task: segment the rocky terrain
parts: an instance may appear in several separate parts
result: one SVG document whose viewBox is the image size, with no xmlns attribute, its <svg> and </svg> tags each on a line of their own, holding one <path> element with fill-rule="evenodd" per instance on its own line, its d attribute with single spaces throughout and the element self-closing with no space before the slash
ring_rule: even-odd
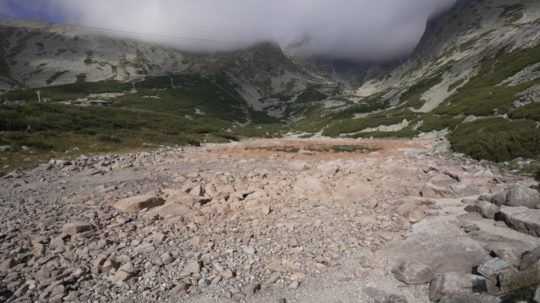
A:
<svg viewBox="0 0 540 303">
<path fill-rule="evenodd" d="M 16 21 L 0 22 L 0 302 L 375 302 L 540 302 L 540 195 L 537 182 L 486 160 L 516 162 L 522 169 L 540 162 L 540 50 L 539 46 L 540 8 L 537 0 L 460 0 L 452 10 L 430 21 L 422 42 L 408 60 L 386 66 L 362 65 L 361 82 L 338 83 L 307 58 L 293 58 L 271 42 L 228 53 L 197 54 L 75 26 L 47 25 Z M 375 137 L 405 137 L 409 139 L 371 139 Z M 244 139 L 251 137 L 278 137 L 274 139 Z"/>
<path fill-rule="evenodd" d="M 199 147 L 165 148 L 152 152 L 81 157 L 75 160 L 54 160 L 30 170 L 16 170 L 2 178 L 0 194 L 0 302 L 247 302 L 518 302 L 538 302 L 540 278 L 540 195 L 533 180 L 509 174 L 486 162 L 479 162 L 448 153 L 448 143 L 443 139 L 425 137 L 413 140 L 263 139 L 224 144 L 210 144 Z"/>
</svg>

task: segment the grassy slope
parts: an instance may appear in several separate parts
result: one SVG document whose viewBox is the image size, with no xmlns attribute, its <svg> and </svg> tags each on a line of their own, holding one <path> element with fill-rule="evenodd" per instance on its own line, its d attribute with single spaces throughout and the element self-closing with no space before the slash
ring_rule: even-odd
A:
<svg viewBox="0 0 540 303">
<path fill-rule="evenodd" d="M 497 85 L 531 64 L 540 62 L 540 47 L 510 53 L 501 52 L 483 61 L 479 73 L 432 113 L 415 113 L 408 108 L 422 106 L 421 94 L 441 81 L 440 75 L 427 79 L 409 89 L 402 97 L 403 104 L 396 108 L 384 110 L 388 105 L 380 101 L 380 96 L 374 96 L 365 102 L 337 112 L 327 112 L 317 101 L 327 97 L 315 90 L 308 90 L 298 99 L 307 106 L 301 109 L 305 118 L 285 126 L 262 113 L 246 110 L 245 103 L 225 77 L 173 76 L 174 90 L 169 77 L 155 77 L 136 84 L 138 92 L 114 99 L 112 107 L 80 107 L 61 105 L 57 101 L 80 98 L 92 93 L 125 92 L 131 90 L 131 84 L 108 81 L 93 83 L 79 83 L 40 89 L 42 97 L 51 100 L 46 104 L 35 104 L 35 90 L 23 90 L 8 93 L 2 97 L 9 100 L 23 99 L 29 101 L 25 106 L 0 106 L 0 145 L 10 144 L 15 151 L 0 156 L 0 165 L 37 156 L 49 158 L 77 147 L 80 154 L 138 148 L 150 144 L 181 144 L 234 139 L 243 136 L 270 136 L 288 131 L 317 132 L 322 129 L 324 135 L 333 136 L 356 133 L 350 136 L 410 137 L 422 132 L 446 129 L 451 131 L 450 139 L 454 149 L 480 159 L 504 161 L 517 157 L 534 157 L 540 154 L 536 121 L 540 121 L 540 104 L 531 104 L 516 110 L 511 106 L 516 94 L 540 82 L 536 80 L 513 87 Z M 411 122 L 409 126 L 398 132 L 381 132 L 357 133 L 363 129 L 400 123 L 405 119 Z M 485 117 L 472 123 L 462 123 L 466 115 Z M 513 121 L 490 117 L 494 114 L 508 114 Z M 31 152 L 22 152 L 22 146 L 31 147 Z M 248 121 L 254 122 L 247 127 L 238 126 Z M 367 114 L 362 118 L 354 119 L 357 114 Z"/>
<path fill-rule="evenodd" d="M 29 164 L 55 157 L 75 156 L 82 153 L 98 153 L 137 149 L 152 145 L 196 144 L 207 141 L 216 142 L 234 140 L 246 134 L 261 135 L 269 131 L 250 127 L 238 127 L 237 123 L 244 123 L 251 119 L 259 119 L 266 124 L 275 122 L 262 113 L 244 112 L 245 104 L 223 77 L 206 78 L 195 76 L 174 76 L 175 89 L 171 89 L 169 77 L 152 78 L 137 84 L 137 93 L 124 95 L 113 100 L 112 107 L 95 106 L 82 107 L 62 104 L 57 102 L 84 97 L 91 93 L 124 92 L 131 88 L 130 84 L 109 81 L 96 83 L 81 83 L 40 89 L 42 97 L 50 99 L 48 103 L 36 104 L 34 90 L 15 91 L 3 96 L 6 100 L 27 100 L 25 105 L 0 105 L 0 145 L 11 145 L 12 151 L 0 154 L 0 170 L 6 165 L 5 170 L 10 170 L 15 163 Z"/>
</svg>

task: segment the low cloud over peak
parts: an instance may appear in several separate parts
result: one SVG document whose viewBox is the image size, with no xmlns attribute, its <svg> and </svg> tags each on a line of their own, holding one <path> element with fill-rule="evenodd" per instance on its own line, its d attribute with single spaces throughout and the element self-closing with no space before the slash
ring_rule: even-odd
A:
<svg viewBox="0 0 540 303">
<path fill-rule="evenodd" d="M 116 34 L 144 36 L 147 40 L 165 43 L 187 50 L 210 51 L 227 50 L 244 47 L 263 41 L 273 41 L 300 54 L 364 61 L 369 60 L 385 60 L 404 55 L 414 49 L 424 32 L 426 23 L 429 18 L 454 4 L 455 0 L 277 0 L 270 1 L 264 0 L 147 0 L 143 1 L 123 0 L 29 0 L 21 4 L 19 0 L 9 0 L 0 9 L 13 16 L 53 16 L 65 22 L 115 30 Z"/>
</svg>

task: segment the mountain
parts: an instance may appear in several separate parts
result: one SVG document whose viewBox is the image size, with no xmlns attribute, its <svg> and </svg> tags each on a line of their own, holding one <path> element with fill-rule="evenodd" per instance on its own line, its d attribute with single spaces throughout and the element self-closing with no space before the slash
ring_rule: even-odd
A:
<svg viewBox="0 0 540 303">
<path fill-rule="evenodd" d="M 319 118 L 320 122 L 305 129 L 331 136 L 411 136 L 436 130 L 446 130 L 455 150 L 468 153 L 474 157 L 502 161 L 520 157 L 535 157 L 540 154 L 540 135 L 538 127 L 540 120 L 540 7 L 539 1 L 475 0 L 471 1 L 459 1 L 452 10 L 431 21 L 421 42 L 411 57 L 388 72 L 366 72 L 370 77 L 351 94 L 350 99 L 357 100 L 355 105 L 345 107 L 336 112 L 321 110 L 314 116 Z"/>
<path fill-rule="evenodd" d="M 70 84 L 74 83 L 107 81 L 133 82 L 152 77 L 177 74 L 208 75 L 226 74 L 228 78 L 239 87 L 238 91 L 255 110 L 267 110 L 277 116 L 285 110 L 275 104 L 271 97 L 276 95 L 285 96 L 288 100 L 306 88 L 309 84 L 320 80 L 292 62 L 283 53 L 279 47 L 271 43 L 261 43 L 247 49 L 227 53 L 199 54 L 183 51 L 170 47 L 129 39 L 108 36 L 96 29 L 64 25 L 51 25 L 39 23 L 11 21 L 0 23 L 0 90 L 11 90 L 19 88 L 32 88 Z"/>
<path fill-rule="evenodd" d="M 226 129 L 236 135 L 273 135 L 289 133 L 305 136 L 319 135 L 347 137 L 409 137 L 436 131 L 447 135 L 455 151 L 466 153 L 478 159 L 505 161 L 520 157 L 538 158 L 540 150 L 540 2 L 533 0 L 459 0 L 451 10 L 430 20 L 422 40 L 412 55 L 402 60 L 385 63 L 355 63 L 331 60 L 327 58 L 300 58 L 272 43 L 261 43 L 245 49 L 225 53 L 199 54 L 137 40 L 108 36 L 94 30 L 78 27 L 7 21 L 0 24 L 0 88 L 4 102 L 34 102 L 38 88 L 43 98 L 57 104 L 109 104 L 113 109 L 131 112 L 135 110 L 169 112 L 174 108 L 175 119 L 185 126 L 184 118 L 189 117 L 196 124 L 206 119 L 201 128 L 213 130 L 204 133 L 223 133 L 218 129 Z M 146 102 L 158 99 L 165 103 L 158 106 Z M 192 129 L 187 132 L 200 138 L 198 131 Z M 22 117 L 18 115 L 4 116 L 4 120 Z"/>
</svg>

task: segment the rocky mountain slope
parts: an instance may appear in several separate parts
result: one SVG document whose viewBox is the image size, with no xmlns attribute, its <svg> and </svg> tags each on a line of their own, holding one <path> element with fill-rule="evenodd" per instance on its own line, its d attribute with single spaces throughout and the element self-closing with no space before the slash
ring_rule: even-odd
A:
<svg viewBox="0 0 540 303">
<path fill-rule="evenodd" d="M 460 1 L 452 10 L 429 23 L 423 39 L 414 54 L 405 62 L 387 73 L 374 72 L 377 76 L 366 81 L 348 97 L 356 102 L 354 106 L 346 105 L 338 111 L 318 110 L 313 117 L 319 117 L 320 123 L 306 124 L 305 131 L 318 132 L 322 129 L 324 134 L 332 136 L 408 136 L 435 130 L 447 130 L 455 148 L 479 158 L 506 160 L 520 156 L 530 157 L 539 154 L 540 146 L 529 142 L 538 142 L 540 135 L 539 127 L 540 57 L 540 4 L 536 1 Z M 514 138 L 514 142 L 505 142 L 509 138 Z"/>
<path fill-rule="evenodd" d="M 122 82 L 137 81 L 150 77 L 179 74 L 207 75 L 226 74 L 230 80 L 238 86 L 238 91 L 255 110 L 277 111 L 277 115 L 284 110 L 271 97 L 280 95 L 286 102 L 307 87 L 310 82 L 321 82 L 284 55 L 279 47 L 270 43 L 261 43 L 248 49 L 226 53 L 202 54 L 181 51 L 175 48 L 129 39 L 114 37 L 119 33 L 103 32 L 98 29 L 13 21 L 5 21 L 0 26 L 0 90 L 11 90 L 21 88 L 32 88 L 70 84 L 77 82 L 96 82 L 110 80 Z"/>
</svg>

